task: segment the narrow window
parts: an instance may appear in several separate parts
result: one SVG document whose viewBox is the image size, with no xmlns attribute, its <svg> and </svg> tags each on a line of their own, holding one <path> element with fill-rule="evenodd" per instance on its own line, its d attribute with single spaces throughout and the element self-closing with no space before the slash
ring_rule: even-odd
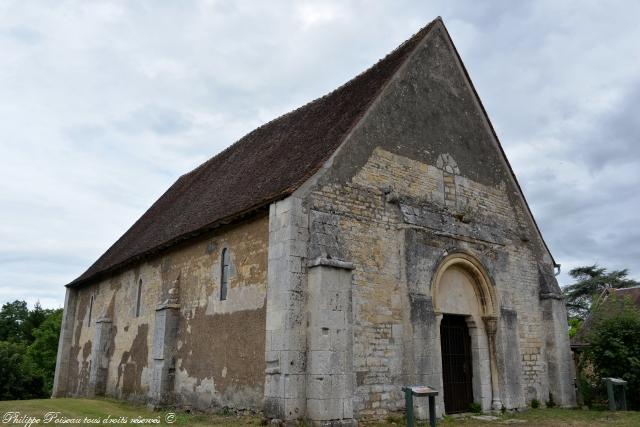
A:
<svg viewBox="0 0 640 427">
<path fill-rule="evenodd" d="M 222 252 L 221 261 L 221 279 L 220 296 L 220 300 L 226 300 L 227 298 L 228 281 L 230 264 L 229 259 L 229 252 L 227 248 L 224 248 Z"/>
<path fill-rule="evenodd" d="M 140 313 L 141 305 L 142 283 L 142 279 L 139 279 L 137 290 L 136 308 L 135 315 L 137 317 L 139 317 Z"/>
<path fill-rule="evenodd" d="M 88 322 L 87 326 L 89 326 L 91 325 L 92 309 L 93 309 L 94 297 L 95 296 L 91 295 L 90 300 L 89 311 Z"/>
</svg>

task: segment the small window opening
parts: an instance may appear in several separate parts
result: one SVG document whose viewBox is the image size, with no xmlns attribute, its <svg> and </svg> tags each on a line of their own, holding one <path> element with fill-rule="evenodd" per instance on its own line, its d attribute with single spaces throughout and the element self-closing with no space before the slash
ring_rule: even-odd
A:
<svg viewBox="0 0 640 427">
<path fill-rule="evenodd" d="M 141 308 L 141 304 L 142 284 L 142 279 L 139 279 L 138 283 L 137 292 L 136 305 L 135 316 L 139 318 Z"/>
<path fill-rule="evenodd" d="M 92 312 L 94 301 L 94 297 L 92 294 L 90 298 L 89 313 L 87 326 L 90 326 L 91 324 Z"/>
<path fill-rule="evenodd" d="M 226 300 L 227 298 L 228 282 L 230 265 L 229 258 L 229 252 L 227 248 L 224 248 L 222 252 L 221 261 L 221 279 L 220 296 L 220 300 Z"/>
</svg>

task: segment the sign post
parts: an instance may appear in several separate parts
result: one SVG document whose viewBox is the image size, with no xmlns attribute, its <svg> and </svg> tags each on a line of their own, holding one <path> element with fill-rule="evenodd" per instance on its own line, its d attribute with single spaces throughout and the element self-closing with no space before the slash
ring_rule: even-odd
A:
<svg viewBox="0 0 640 427">
<path fill-rule="evenodd" d="M 407 427 L 415 427 L 413 401 L 413 396 L 428 396 L 429 414 L 429 422 L 431 427 L 436 427 L 435 398 L 438 394 L 438 391 L 428 386 L 409 386 L 401 388 L 405 394 L 405 399 L 407 423 Z"/>
<path fill-rule="evenodd" d="M 607 388 L 608 401 L 610 410 L 615 411 L 621 409 L 625 411 L 627 410 L 626 399 L 626 387 L 627 381 L 617 378 L 603 378 Z M 616 400 L 616 394 L 614 390 L 614 387 L 621 389 L 621 398 Z"/>
</svg>

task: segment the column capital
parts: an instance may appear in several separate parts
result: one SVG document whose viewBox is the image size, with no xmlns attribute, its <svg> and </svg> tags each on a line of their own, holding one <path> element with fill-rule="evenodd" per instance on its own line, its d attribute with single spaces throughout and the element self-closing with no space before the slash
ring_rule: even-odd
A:
<svg viewBox="0 0 640 427">
<path fill-rule="evenodd" d="M 497 316 L 491 315 L 487 315 L 489 316 L 483 316 L 482 318 L 485 324 L 486 331 L 488 335 L 493 336 L 495 336 L 497 329 Z"/>
</svg>

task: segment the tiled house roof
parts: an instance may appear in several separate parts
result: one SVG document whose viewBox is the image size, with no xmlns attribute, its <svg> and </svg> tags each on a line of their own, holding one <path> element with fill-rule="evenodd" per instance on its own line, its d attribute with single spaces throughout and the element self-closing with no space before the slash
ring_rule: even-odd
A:
<svg viewBox="0 0 640 427">
<path fill-rule="evenodd" d="M 611 313 L 620 310 L 621 305 L 611 302 L 610 297 L 614 297 L 617 302 L 622 300 L 631 302 L 640 310 L 640 287 L 631 287 L 633 288 L 610 289 L 603 295 L 601 305 L 606 305 L 606 310 Z M 594 319 L 589 315 L 581 325 L 576 334 L 571 340 L 571 345 L 574 349 L 588 345 L 587 336 L 592 327 Z"/>
<path fill-rule="evenodd" d="M 313 175 L 341 144 L 394 74 L 416 48 L 419 43 L 441 18 L 437 18 L 372 67 L 329 94 L 257 128 L 228 148 L 192 171 L 180 177 L 103 255 L 69 286 L 77 286 L 149 256 L 163 249 L 190 238 L 289 195 Z"/>
</svg>

